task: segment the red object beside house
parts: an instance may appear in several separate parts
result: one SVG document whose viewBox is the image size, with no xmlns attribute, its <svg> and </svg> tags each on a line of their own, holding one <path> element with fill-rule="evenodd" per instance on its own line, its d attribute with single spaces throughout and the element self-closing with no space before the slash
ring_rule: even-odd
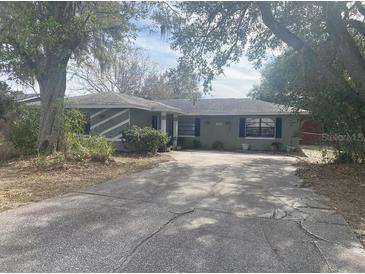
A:
<svg viewBox="0 0 365 274">
<path fill-rule="evenodd" d="M 305 145 L 315 145 L 320 144 L 322 137 L 323 132 L 321 127 L 317 122 L 316 124 L 313 120 L 309 119 L 310 120 L 306 120 L 302 123 L 301 132 L 301 139 L 300 144 Z"/>
</svg>

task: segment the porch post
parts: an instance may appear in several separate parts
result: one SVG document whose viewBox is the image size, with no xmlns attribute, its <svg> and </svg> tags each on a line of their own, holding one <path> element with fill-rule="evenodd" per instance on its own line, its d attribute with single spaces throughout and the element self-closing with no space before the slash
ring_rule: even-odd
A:
<svg viewBox="0 0 365 274">
<path fill-rule="evenodd" d="M 161 112 L 161 131 L 162 133 L 166 133 L 166 118 L 167 116 L 166 112 Z"/>
<path fill-rule="evenodd" d="M 178 116 L 177 114 L 173 114 L 173 137 L 172 135 L 173 139 L 173 147 L 176 147 L 177 146 L 178 130 Z"/>
</svg>

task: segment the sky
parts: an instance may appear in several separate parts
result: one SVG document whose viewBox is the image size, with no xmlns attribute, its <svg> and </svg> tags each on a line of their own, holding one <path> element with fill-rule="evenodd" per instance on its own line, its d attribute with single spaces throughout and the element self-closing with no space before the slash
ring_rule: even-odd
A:
<svg viewBox="0 0 365 274">
<path fill-rule="evenodd" d="M 256 71 L 244 55 L 240 61 L 240 62 L 224 69 L 224 75 L 220 76 L 215 80 L 213 82 L 213 91 L 203 97 L 207 98 L 245 98 L 253 86 L 254 85 L 259 83 L 260 75 L 259 71 Z M 153 62 L 155 62 L 160 66 L 162 70 L 176 66 L 179 53 L 171 49 L 166 38 L 164 38 L 157 32 L 144 31 L 140 32 L 135 42 L 135 45 L 140 48 L 145 50 L 145 52 Z"/>
<path fill-rule="evenodd" d="M 255 70 L 245 56 L 242 56 L 240 62 L 232 65 L 224 69 L 224 75 L 222 75 L 212 82 L 213 89 L 210 93 L 203 96 L 205 98 L 242 98 L 246 97 L 254 85 L 259 83 L 260 75 L 259 71 Z M 162 37 L 158 31 L 153 31 L 144 29 L 139 31 L 138 35 L 135 41 L 135 46 L 144 50 L 147 56 L 160 67 L 161 71 L 174 67 L 177 65 L 178 52 L 172 50 L 166 38 Z M 67 81 L 66 96 L 72 96 L 84 94 L 86 93 L 79 90 L 79 83 L 77 80 Z M 38 88 L 36 85 L 34 89 L 17 84 L 13 82 L 8 82 L 13 89 L 18 90 L 22 90 L 26 93 L 31 93 L 38 92 Z"/>
</svg>

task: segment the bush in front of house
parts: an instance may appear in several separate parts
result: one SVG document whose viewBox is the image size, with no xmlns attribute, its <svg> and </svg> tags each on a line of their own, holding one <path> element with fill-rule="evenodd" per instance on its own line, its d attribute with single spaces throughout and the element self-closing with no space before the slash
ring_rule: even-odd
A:
<svg viewBox="0 0 365 274">
<path fill-rule="evenodd" d="M 113 147 L 111 143 L 104 137 L 99 135 L 94 135 L 84 138 L 84 143 L 86 147 L 89 151 L 89 153 L 91 160 L 101 162 L 105 162 L 108 160 L 110 160 L 113 154 Z"/>
<path fill-rule="evenodd" d="M 37 154 L 37 141 L 39 129 L 40 119 L 40 114 L 38 109 L 27 106 L 22 104 L 22 105 L 17 106 L 13 113 L 9 114 L 9 120 L 8 139 L 21 154 L 26 155 Z M 67 143 L 68 135 L 73 134 L 82 134 L 83 130 L 84 121 L 84 117 L 82 113 L 78 110 L 74 109 L 66 109 L 64 115 L 64 131 Z"/>
<path fill-rule="evenodd" d="M 85 119 L 83 114 L 77 109 L 66 109 L 64 113 L 65 152 L 66 158 L 81 161 L 89 159 L 96 161 L 105 162 L 110 159 L 113 153 L 113 148 L 111 143 L 104 137 L 96 135 L 84 137 L 83 134 Z M 40 119 L 39 110 L 21 104 L 11 115 L 9 122 L 9 130 L 8 139 L 13 145 L 16 150 L 12 155 L 17 155 L 16 152 L 25 155 L 37 154 L 37 141 Z"/>
<path fill-rule="evenodd" d="M 134 151 L 140 153 L 151 153 L 156 154 L 159 148 L 167 144 L 169 140 L 168 136 L 160 131 L 149 127 L 142 128 L 134 126 L 127 129 L 123 132 L 123 136 L 125 139 L 127 144 L 131 146 Z"/>
<path fill-rule="evenodd" d="M 8 124 L 9 129 L 8 136 L 8 140 L 13 144 L 15 149 L 19 151 L 21 154 L 28 155 L 35 154 L 37 151 L 36 147 L 38 135 L 40 118 L 39 111 L 36 109 L 30 108 L 24 105 L 20 105 L 16 109 L 10 116 Z"/>
<path fill-rule="evenodd" d="M 66 157 L 78 161 L 84 161 L 90 158 L 92 161 L 96 161 L 105 163 L 107 161 L 111 159 L 114 150 L 112 145 L 105 137 L 98 135 L 83 136 L 73 133 L 67 135 L 66 146 Z"/>
<path fill-rule="evenodd" d="M 20 157 L 20 153 L 19 152 L 10 142 L 2 141 L 2 139 L 0 135 L 0 163 L 15 159 Z"/>
</svg>

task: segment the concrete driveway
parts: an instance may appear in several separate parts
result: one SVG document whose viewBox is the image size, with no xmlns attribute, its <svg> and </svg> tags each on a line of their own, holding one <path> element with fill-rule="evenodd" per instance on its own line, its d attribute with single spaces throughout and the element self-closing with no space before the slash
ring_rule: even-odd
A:
<svg viewBox="0 0 365 274">
<path fill-rule="evenodd" d="M 268 155 L 206 152 L 175 152 L 171 155 L 177 160 L 161 164 L 157 167 L 111 182 L 99 185 L 74 193 L 0 213 L 0 272 L 25 272 L 138 272 L 316 272 L 355 271 L 365 272 L 365 252 L 342 217 L 326 206 L 322 198 L 308 189 L 299 188 L 300 180 L 294 174 L 295 158 Z"/>
</svg>

